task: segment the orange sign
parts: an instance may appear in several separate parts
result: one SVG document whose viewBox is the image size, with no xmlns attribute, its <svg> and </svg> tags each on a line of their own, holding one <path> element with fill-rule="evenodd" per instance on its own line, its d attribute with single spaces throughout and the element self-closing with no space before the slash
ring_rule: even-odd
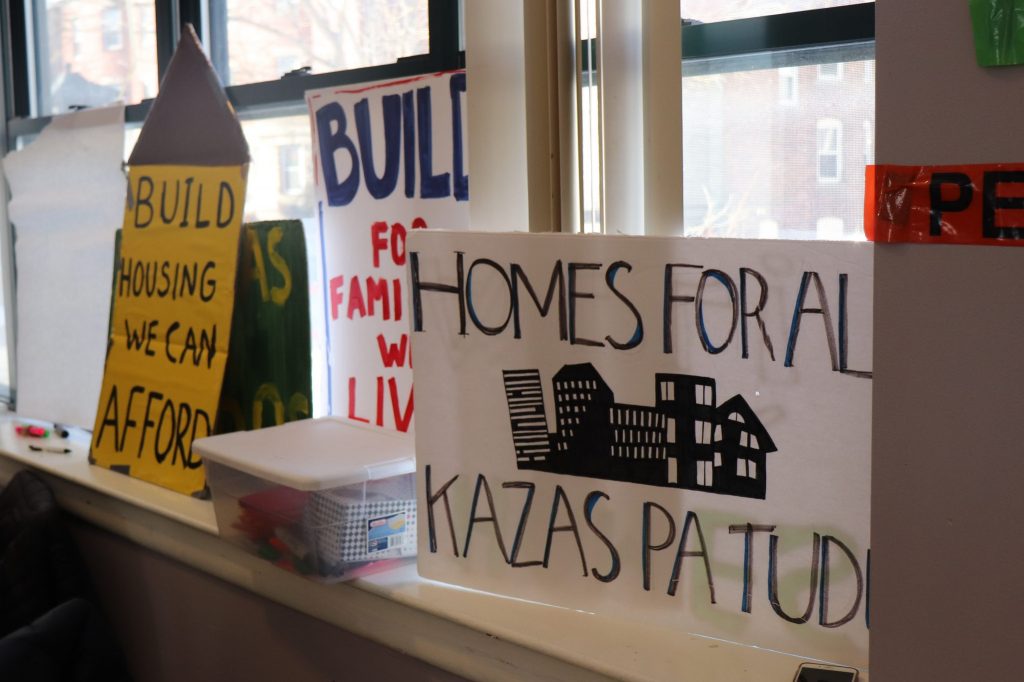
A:
<svg viewBox="0 0 1024 682">
<path fill-rule="evenodd" d="M 932 166 L 871 165 L 866 167 L 865 208 L 864 222 L 867 239 L 882 243 L 932 243 L 1024 246 L 1024 164 L 976 164 L 972 165 Z"/>
</svg>

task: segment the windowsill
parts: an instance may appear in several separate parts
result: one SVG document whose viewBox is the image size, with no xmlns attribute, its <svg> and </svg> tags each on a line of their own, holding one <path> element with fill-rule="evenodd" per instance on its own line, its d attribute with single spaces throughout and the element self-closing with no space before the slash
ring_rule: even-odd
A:
<svg viewBox="0 0 1024 682">
<path fill-rule="evenodd" d="M 0 417 L 0 482 L 5 482 L 18 470 L 27 466 L 44 472 L 62 507 L 73 514 L 146 547 L 290 607 L 470 679 L 505 680 L 680 680 L 684 682 L 740 682 L 744 680 L 791 680 L 801 659 L 770 651 L 613 618 L 468 590 L 419 578 L 414 564 L 347 583 L 325 586 L 285 572 L 219 539 L 212 503 L 187 497 L 87 463 L 88 442 L 73 435 L 69 441 L 46 439 L 50 446 L 66 442 L 73 452 L 69 455 L 30 451 L 29 444 L 40 442 L 14 434 L 15 417 Z"/>
</svg>

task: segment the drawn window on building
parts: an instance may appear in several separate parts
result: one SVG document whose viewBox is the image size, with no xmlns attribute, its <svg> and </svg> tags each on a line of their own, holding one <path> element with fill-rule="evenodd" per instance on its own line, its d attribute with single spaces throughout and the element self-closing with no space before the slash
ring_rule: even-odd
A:
<svg viewBox="0 0 1024 682">
<path fill-rule="evenodd" d="M 706 384 L 698 384 L 696 387 L 696 393 L 695 397 L 697 405 L 712 405 L 712 391 L 710 386 Z"/>
<path fill-rule="evenodd" d="M 121 50 L 123 46 L 122 15 L 122 10 L 118 7 L 110 7 L 103 10 L 101 22 L 102 24 L 102 41 L 104 49 L 110 51 Z"/>
<path fill-rule="evenodd" d="M 701 486 L 710 487 L 713 483 L 713 466 L 711 460 L 699 460 L 697 463 L 697 484 Z"/>
<path fill-rule="evenodd" d="M 716 451 L 714 457 L 714 466 L 719 468 L 722 464 L 722 459 L 721 452 Z"/>
<path fill-rule="evenodd" d="M 721 425 L 716 425 L 714 435 L 714 442 L 719 442 L 723 439 L 722 436 L 722 429 Z"/>
<path fill-rule="evenodd" d="M 740 433 L 739 442 L 740 446 L 745 447 L 750 447 L 750 436 L 749 432 L 743 431 Z"/>
<path fill-rule="evenodd" d="M 661 396 L 663 400 L 674 400 L 674 383 L 670 381 L 663 381 L 661 384 Z"/>
<path fill-rule="evenodd" d="M 678 483 L 678 461 L 674 458 L 668 458 L 668 483 L 673 484 Z"/>
<path fill-rule="evenodd" d="M 778 69 L 779 87 L 779 103 L 785 105 L 797 105 L 799 97 L 799 80 L 798 78 L 799 72 L 797 67 L 783 67 Z"/>
<path fill-rule="evenodd" d="M 669 443 L 676 443 L 676 419 L 673 417 L 668 417 L 666 424 L 666 441 Z"/>
<path fill-rule="evenodd" d="M 843 63 L 839 62 L 831 62 L 827 63 L 818 64 L 818 80 L 835 81 L 841 80 L 843 76 Z"/>
<path fill-rule="evenodd" d="M 817 123 L 817 177 L 819 182 L 837 182 L 841 180 L 842 158 L 842 123 L 838 119 L 820 119 Z"/>
<path fill-rule="evenodd" d="M 745 421 L 742 415 L 738 412 L 732 412 L 729 416 L 730 420 L 735 422 L 742 423 Z"/>
<path fill-rule="evenodd" d="M 710 422 L 700 420 L 695 423 L 695 439 L 698 444 L 711 444 L 712 426 Z"/>
<path fill-rule="evenodd" d="M 737 469 L 736 474 L 740 477 L 755 477 L 750 473 L 753 463 L 752 461 L 745 458 L 737 458 Z M 756 473 L 756 468 L 754 470 Z"/>
</svg>

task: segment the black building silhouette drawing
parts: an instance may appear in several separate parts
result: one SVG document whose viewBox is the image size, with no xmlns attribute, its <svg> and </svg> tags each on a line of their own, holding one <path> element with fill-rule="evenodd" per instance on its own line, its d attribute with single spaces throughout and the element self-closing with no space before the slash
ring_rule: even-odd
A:
<svg viewBox="0 0 1024 682">
<path fill-rule="evenodd" d="M 777 449 L 769 434 L 743 396 L 737 395 L 718 405 L 715 379 L 684 374 L 656 373 L 654 406 L 617 403 L 612 390 L 591 363 L 564 365 L 552 378 L 556 431 L 549 432 L 541 378 L 536 369 L 502 371 L 518 468 L 764 499 L 766 494 L 766 454 Z"/>
</svg>

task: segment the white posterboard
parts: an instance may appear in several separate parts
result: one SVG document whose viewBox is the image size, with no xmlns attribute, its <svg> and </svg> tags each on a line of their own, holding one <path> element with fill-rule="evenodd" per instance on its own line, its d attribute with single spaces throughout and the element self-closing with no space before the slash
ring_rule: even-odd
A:
<svg viewBox="0 0 1024 682">
<path fill-rule="evenodd" d="M 366 424 L 402 431 L 412 431 L 414 410 L 407 293 L 404 277 L 407 235 L 422 228 L 465 229 L 468 224 L 468 163 L 465 115 L 466 73 L 457 71 L 388 82 L 307 92 L 313 134 L 314 168 L 319 220 L 323 243 L 329 367 L 328 398 L 330 412 Z"/>
<path fill-rule="evenodd" d="M 8 213 L 16 231 L 15 254 L 17 265 L 17 410 L 20 415 L 86 428 L 93 428 L 106 354 L 114 259 L 114 237 L 123 220 L 126 185 L 122 164 L 124 156 L 124 106 L 116 106 L 56 116 L 33 143 L 3 159 L 12 196 Z"/>
<path fill-rule="evenodd" d="M 417 434 L 420 573 L 427 578 L 570 608 L 651 622 L 688 632 L 862 668 L 868 664 L 872 252 L 867 244 L 521 234 L 424 233 L 409 238 L 409 255 L 419 419 Z"/>
</svg>

